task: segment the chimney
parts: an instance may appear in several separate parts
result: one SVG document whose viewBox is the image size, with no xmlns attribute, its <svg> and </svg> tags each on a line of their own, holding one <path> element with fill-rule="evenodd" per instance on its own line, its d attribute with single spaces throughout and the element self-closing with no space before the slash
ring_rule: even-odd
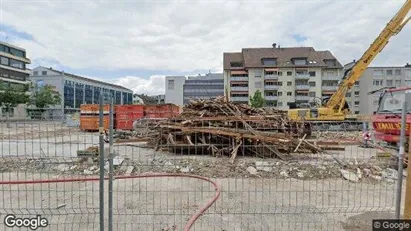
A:
<svg viewBox="0 0 411 231">
<path fill-rule="evenodd" d="M 278 44 L 274 43 L 272 45 L 273 48 L 276 48 L 276 45 Z"/>
</svg>

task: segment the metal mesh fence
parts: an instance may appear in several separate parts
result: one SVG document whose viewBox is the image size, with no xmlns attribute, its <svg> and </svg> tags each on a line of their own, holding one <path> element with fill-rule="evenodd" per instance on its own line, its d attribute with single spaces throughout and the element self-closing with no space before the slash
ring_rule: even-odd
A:
<svg viewBox="0 0 411 231">
<path fill-rule="evenodd" d="M 322 122 L 308 126 L 290 121 L 281 113 L 276 111 L 264 112 L 246 107 L 221 104 L 209 105 L 199 103 L 184 109 L 180 116 L 161 108 L 156 111 L 159 116 L 150 116 L 146 112 L 137 120 L 135 114 L 141 114 L 141 109 L 124 113 L 121 118 L 115 113 L 112 155 L 109 146 L 109 130 L 105 129 L 104 136 L 104 228 L 109 230 L 109 213 L 111 209 L 113 230 L 182 230 L 192 222 L 191 230 L 371 230 L 371 219 L 394 217 L 397 173 L 396 150 L 384 148 L 372 138 L 366 147 L 363 142 L 363 123 L 355 122 L 340 125 L 336 122 Z M 5 122 L 0 123 L 1 158 L 0 173 L 0 226 L 5 227 L 7 214 L 13 214 L 19 218 L 40 216 L 47 219 L 50 224 L 43 230 L 96 230 L 100 229 L 99 140 L 98 124 L 96 131 L 82 131 L 80 122 L 65 114 L 64 119 L 11 121 L 9 128 Z M 109 203 L 108 158 L 113 159 L 112 208 Z M 131 123 L 131 130 L 115 129 L 121 121 Z M 373 132 L 371 124 L 367 122 L 369 130 Z"/>
</svg>

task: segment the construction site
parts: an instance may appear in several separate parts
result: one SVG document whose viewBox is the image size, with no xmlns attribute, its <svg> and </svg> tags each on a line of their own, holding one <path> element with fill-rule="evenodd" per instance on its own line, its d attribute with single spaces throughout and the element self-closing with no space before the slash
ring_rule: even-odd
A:
<svg viewBox="0 0 411 231">
<path fill-rule="evenodd" d="M 236 58 L 245 63 L 254 53 L 246 49 L 245 55 L 230 53 L 223 62 L 231 65 L 224 73 L 235 82 L 230 91 L 225 88 L 225 94 L 211 99 L 191 99 L 183 106 L 167 103 L 123 104 L 122 94 L 103 95 L 104 89 L 99 94 L 80 84 L 85 93 L 78 114 L 71 114 L 63 109 L 40 109 L 41 119 L 23 119 L 16 121 L 2 120 L 0 124 L 0 230 L 19 230 L 25 228 L 36 230 L 149 230 L 158 231 L 197 230 L 201 231 L 262 230 L 330 230 L 353 231 L 375 230 L 375 219 L 411 219 L 411 182 L 408 158 L 411 153 L 410 136 L 411 87 L 384 87 L 368 94 L 380 93 L 377 110 L 371 115 L 360 115 L 348 106 L 346 94 L 351 90 L 375 57 L 384 49 L 391 37 L 399 33 L 411 18 L 407 16 L 411 8 L 411 0 L 407 0 L 357 61 L 347 69 L 331 95 L 309 103 L 289 103 L 287 111 L 275 106 L 255 105 L 253 97 L 245 97 L 241 90 L 247 83 L 241 82 L 250 75 L 247 67 L 238 64 Z M 287 54 L 296 49 L 279 48 L 275 45 L 266 52 L 271 66 L 266 69 L 263 58 L 255 65 L 262 65 L 272 91 L 279 83 L 280 69 L 296 68 L 302 65 L 294 62 L 297 57 L 281 56 L 277 64 L 278 53 Z M 312 53 L 305 57 L 324 55 L 326 64 L 328 52 Z M 82 100 L 73 92 L 74 105 Z M 305 71 L 302 78 L 316 77 Z M 308 79 L 304 97 L 308 97 Z M 86 103 L 86 91 L 92 103 Z M 273 90 L 267 97 L 277 97 Z M 132 94 L 123 89 L 128 98 Z M 233 100 L 245 98 L 245 102 Z"/>
</svg>

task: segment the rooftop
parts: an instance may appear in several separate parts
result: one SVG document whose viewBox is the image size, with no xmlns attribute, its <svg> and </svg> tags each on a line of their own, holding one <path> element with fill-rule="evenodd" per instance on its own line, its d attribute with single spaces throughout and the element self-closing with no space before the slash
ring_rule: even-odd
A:
<svg viewBox="0 0 411 231">
<path fill-rule="evenodd" d="M 132 90 L 119 85 L 109 83 L 93 79 L 77 75 L 68 73 L 61 71 L 56 70 L 51 68 L 52 67 L 48 68 L 42 66 L 38 66 L 55 72 L 56 72 L 60 74 L 61 75 L 69 76 L 70 77 L 79 79 L 92 82 L 99 84 L 102 84 L 117 88 L 119 88 L 128 91 L 132 92 Z M 37 66 L 35 69 L 38 68 Z"/>
<path fill-rule="evenodd" d="M 270 48 L 243 48 L 241 52 L 228 53 L 224 53 L 224 70 L 231 69 L 258 68 L 263 68 L 269 66 L 264 65 L 262 61 L 264 59 L 276 59 L 276 64 L 272 67 L 296 67 L 297 65 L 293 64 L 293 59 L 307 59 L 307 65 L 300 65 L 298 66 L 310 67 L 319 67 L 342 68 L 342 66 L 339 62 L 333 55 L 330 51 L 317 51 L 312 47 L 272 47 Z M 327 66 L 326 60 L 330 60 L 335 61 L 335 65 L 331 66 Z M 234 67 L 230 64 L 234 62 L 238 62 L 243 65 L 240 67 Z"/>
<path fill-rule="evenodd" d="M 3 41 L 0 41 L 0 44 L 3 45 L 17 49 L 23 51 L 27 51 L 25 49 L 11 44 Z"/>
</svg>

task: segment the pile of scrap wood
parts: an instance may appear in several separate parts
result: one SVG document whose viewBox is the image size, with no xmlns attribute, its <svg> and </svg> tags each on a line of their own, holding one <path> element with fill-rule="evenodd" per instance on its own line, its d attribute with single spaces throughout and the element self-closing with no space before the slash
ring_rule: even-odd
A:
<svg viewBox="0 0 411 231">
<path fill-rule="evenodd" d="M 304 140 L 304 128 L 303 124 L 297 122 L 291 121 L 286 112 L 273 109 L 260 109 L 252 108 L 245 104 L 235 104 L 231 102 L 226 102 L 223 97 L 212 100 L 202 100 L 192 101 L 184 107 L 182 113 L 177 117 L 158 122 L 152 129 L 157 131 L 157 135 L 153 136 L 148 145 L 159 150 L 164 150 L 175 153 L 198 154 L 225 155 L 230 155 L 233 162 L 237 155 L 248 155 L 264 157 L 274 157 L 285 159 L 285 153 L 297 152 L 306 153 L 316 153 L 321 151 L 320 148 Z"/>
</svg>

